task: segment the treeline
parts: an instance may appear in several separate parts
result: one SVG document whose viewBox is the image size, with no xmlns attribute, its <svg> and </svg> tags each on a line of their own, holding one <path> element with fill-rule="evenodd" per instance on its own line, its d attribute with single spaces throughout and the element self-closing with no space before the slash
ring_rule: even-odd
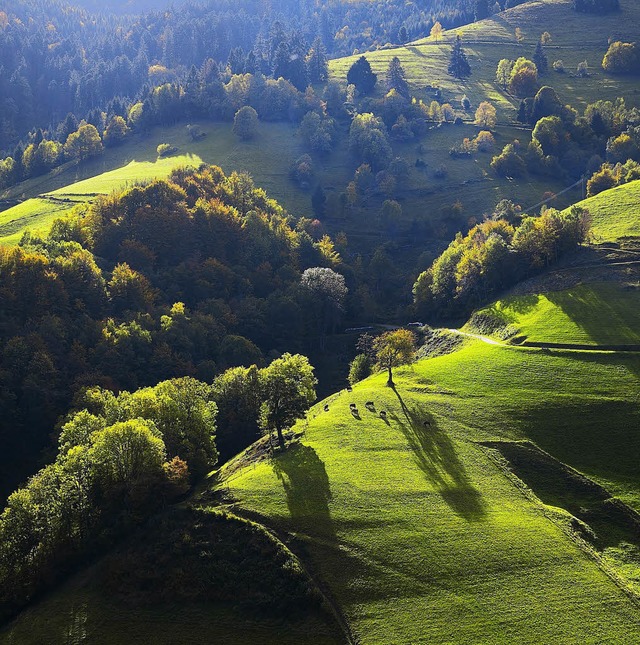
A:
<svg viewBox="0 0 640 645">
<path fill-rule="evenodd" d="M 85 558 L 107 547 L 150 515 L 188 491 L 191 485 L 211 470 L 217 462 L 216 431 L 232 437 L 251 426 L 252 432 L 241 447 L 256 439 L 259 427 L 266 433 L 276 430 L 284 447 L 283 432 L 302 416 L 315 398 L 313 369 L 304 356 L 286 354 L 264 368 L 232 369 L 220 376 L 210 385 L 189 377 L 170 380 L 130 393 L 122 390 L 118 395 L 99 387 L 87 388 L 78 397 L 75 410 L 67 416 L 61 428 L 56 459 L 30 479 L 27 485 L 11 494 L 0 518 L 0 616 L 6 618 Z"/>
<path fill-rule="evenodd" d="M 37 454 L 48 445 L 48 438 L 59 416 L 67 409 L 75 392 L 94 383 L 115 391 L 131 390 L 185 374 L 210 382 L 215 375 L 232 366 L 259 364 L 285 350 L 298 351 L 333 329 L 348 306 L 343 272 L 350 287 L 356 283 L 354 272 L 343 263 L 330 238 L 310 220 L 295 221 L 245 175 L 234 173 L 227 177 L 216 166 L 197 169 L 178 170 L 166 181 L 157 181 L 106 197 L 64 220 L 56 221 L 46 239 L 25 235 L 20 246 L 0 248 L 0 436 L 4 449 L 0 458 L 3 476 L 2 492 L 6 494 L 35 469 Z M 325 267 L 333 281 L 320 271 L 303 280 L 304 270 Z M 227 457 L 237 447 L 231 443 L 223 447 Z M 337 298 L 331 284 L 342 293 Z"/>
<path fill-rule="evenodd" d="M 138 16 L 90 15 L 83 10 L 50 0 L 19 0 L 0 6 L 0 150 L 8 151 L 20 140 L 27 146 L 26 134 L 38 126 L 53 133 L 69 112 L 79 121 L 91 122 L 91 110 L 109 111 L 109 104 L 116 98 L 127 98 L 129 102 L 145 101 L 149 86 L 184 81 L 192 65 L 200 69 L 209 58 L 225 73 L 262 73 L 279 79 L 279 64 L 286 60 L 298 69 L 295 84 L 304 91 L 304 77 L 314 78 L 313 68 L 305 65 L 314 42 L 320 43 L 329 56 L 337 57 L 427 35 L 436 19 L 448 28 L 473 20 L 473 6 L 469 0 L 441 0 L 406 4 L 401 7 L 389 0 L 326 3 L 321 7 L 311 0 L 278 2 L 276 11 L 258 0 L 218 1 L 201 4 L 188 3 L 165 11 Z"/>
<path fill-rule="evenodd" d="M 466 314 L 475 306 L 487 301 L 494 295 L 556 262 L 587 239 L 591 221 L 587 211 L 575 206 L 563 213 L 549 208 L 539 216 L 522 218 L 511 203 L 500 203 L 500 211 L 491 218 L 472 228 L 465 237 L 460 234 L 434 262 L 428 270 L 420 274 L 413 287 L 414 303 L 421 314 L 432 316 L 448 316 Z"/>
</svg>

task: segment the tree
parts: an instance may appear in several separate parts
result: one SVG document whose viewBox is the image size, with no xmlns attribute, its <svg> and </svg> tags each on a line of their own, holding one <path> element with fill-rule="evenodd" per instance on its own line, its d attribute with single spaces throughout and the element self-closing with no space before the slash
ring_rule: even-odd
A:
<svg viewBox="0 0 640 645">
<path fill-rule="evenodd" d="M 355 115 L 352 121 L 349 134 L 349 145 L 351 150 L 357 154 L 366 163 L 370 164 L 373 169 L 377 170 L 386 166 L 391 158 L 392 152 L 384 123 L 380 118 L 375 116 L 371 113 L 364 113 Z"/>
<path fill-rule="evenodd" d="M 496 108 L 486 101 L 482 101 L 476 110 L 474 123 L 479 126 L 488 129 L 493 129 L 496 124 Z"/>
<path fill-rule="evenodd" d="M 441 37 L 444 30 L 440 22 L 436 21 L 432 27 L 430 31 L 430 36 L 435 39 L 436 43 L 438 43 Z"/>
<path fill-rule="evenodd" d="M 165 460 L 165 446 L 153 422 L 140 419 L 134 419 L 129 421 L 119 422 L 93 435 L 89 458 L 95 469 L 98 483 L 106 495 L 134 492 L 136 485 L 145 483 L 156 477 L 160 478 L 163 472 L 162 465 Z"/>
<path fill-rule="evenodd" d="M 408 40 L 409 38 L 408 33 L 406 28 L 403 24 L 399 29 L 398 34 L 398 42 L 401 44 L 405 44 Z"/>
<path fill-rule="evenodd" d="M 355 86 L 358 91 L 362 94 L 368 94 L 372 92 L 375 86 L 377 79 L 377 75 L 373 73 L 369 62 L 363 55 L 349 68 L 347 75 L 347 83 Z"/>
<path fill-rule="evenodd" d="M 307 294 L 311 296 L 310 306 L 313 313 L 313 319 L 317 325 L 321 340 L 326 332 L 334 329 L 344 308 L 344 303 L 348 290 L 343 276 L 329 268 L 319 267 L 313 267 L 305 270 L 302 274 L 300 284 Z"/>
<path fill-rule="evenodd" d="M 77 131 L 69 135 L 64 147 L 65 154 L 71 158 L 76 158 L 82 160 L 101 153 L 103 149 L 102 142 L 98 131 L 95 126 L 86 123 L 79 127 Z"/>
<path fill-rule="evenodd" d="M 409 98 L 409 87 L 405 76 L 405 72 L 398 57 L 394 56 L 389 64 L 386 75 L 386 81 L 388 90 L 394 90 L 403 97 Z"/>
<path fill-rule="evenodd" d="M 105 146 L 114 146 L 123 142 L 130 131 L 123 117 L 119 116 L 113 116 L 109 122 L 103 136 Z"/>
<path fill-rule="evenodd" d="M 551 34 L 547 31 L 546 31 L 541 34 L 540 42 L 544 45 L 548 44 L 552 39 Z"/>
<path fill-rule="evenodd" d="M 311 200 L 312 209 L 317 218 L 321 218 L 325 215 L 325 211 L 326 203 L 327 199 L 326 194 L 321 184 L 318 185 L 312 195 Z"/>
<path fill-rule="evenodd" d="M 306 57 L 306 62 L 309 75 L 309 79 L 311 83 L 321 83 L 326 81 L 328 77 L 328 60 L 327 53 L 321 38 L 317 37 L 314 41 Z"/>
<path fill-rule="evenodd" d="M 488 0 L 474 0 L 474 20 L 477 21 L 485 19 L 489 16 L 489 7 Z"/>
<path fill-rule="evenodd" d="M 387 386 L 394 387 L 392 368 L 412 362 L 415 356 L 415 339 L 414 335 L 411 331 L 404 329 L 398 329 L 398 330 L 387 332 L 376 338 L 374 342 L 374 348 L 377 362 L 379 367 L 388 370 L 388 375 Z"/>
<path fill-rule="evenodd" d="M 542 46 L 542 42 L 538 41 L 535 52 L 533 57 L 533 61 L 536 65 L 537 69 L 540 74 L 544 74 L 548 69 L 548 60 L 546 55 Z"/>
<path fill-rule="evenodd" d="M 514 64 L 509 79 L 509 91 L 520 98 L 532 96 L 538 91 L 538 76 L 536 64 L 523 57 L 519 57 Z"/>
<path fill-rule="evenodd" d="M 298 418 L 302 418 L 316 397 L 315 387 L 317 380 L 312 373 L 314 369 L 310 364 L 307 357 L 301 355 L 285 353 L 281 358 L 275 360 L 267 367 L 259 371 L 260 390 L 263 400 L 260 410 L 260 417 L 259 424 L 263 431 L 270 433 L 276 430 L 280 447 L 284 449 L 285 445 L 283 431 L 292 426 Z"/>
<path fill-rule="evenodd" d="M 451 57 L 448 68 L 448 73 L 456 78 L 461 79 L 468 77 L 471 73 L 471 69 L 466 57 L 466 55 L 462 47 L 460 35 L 458 35 L 452 49 Z"/>
<path fill-rule="evenodd" d="M 496 73 L 496 83 L 506 90 L 507 86 L 509 82 L 514 62 L 506 58 L 499 61 Z"/>
<path fill-rule="evenodd" d="M 369 356 L 366 354 L 362 353 L 357 355 L 349 365 L 348 381 L 352 385 L 368 377 L 371 373 L 371 362 Z"/>
<path fill-rule="evenodd" d="M 636 74 L 640 73 L 640 48 L 634 43 L 626 43 L 617 41 L 610 44 L 602 62 L 602 66 L 605 71 L 615 74 Z"/>
<path fill-rule="evenodd" d="M 233 129 L 233 133 L 242 140 L 248 140 L 256 136 L 258 129 L 258 116 L 256 110 L 250 106 L 244 106 L 237 111 L 234 118 Z"/>
</svg>

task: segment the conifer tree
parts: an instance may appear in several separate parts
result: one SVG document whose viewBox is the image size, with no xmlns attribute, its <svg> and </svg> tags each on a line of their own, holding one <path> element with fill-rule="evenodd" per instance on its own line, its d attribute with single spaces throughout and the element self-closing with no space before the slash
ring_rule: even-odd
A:
<svg viewBox="0 0 640 645">
<path fill-rule="evenodd" d="M 452 51 L 450 61 L 448 68 L 448 73 L 456 78 L 460 79 L 467 77 L 472 73 L 464 51 L 462 48 L 460 36 L 457 36 Z"/>
<path fill-rule="evenodd" d="M 353 84 L 360 93 L 367 94 L 373 90 L 377 80 L 377 75 L 372 72 L 370 64 L 364 56 L 361 56 L 351 67 L 347 74 L 347 80 L 348 84 Z"/>
<path fill-rule="evenodd" d="M 326 49 L 320 37 L 316 37 L 308 53 L 306 60 L 310 83 L 321 83 L 326 81 L 328 77 L 328 61 Z"/>
<path fill-rule="evenodd" d="M 386 77 L 387 89 L 390 90 L 394 89 L 399 94 L 406 98 L 409 98 L 409 87 L 405 76 L 405 72 L 398 57 L 396 55 L 390 62 L 387 70 Z"/>
<path fill-rule="evenodd" d="M 548 60 L 542 46 L 542 42 L 538 41 L 535 52 L 533 57 L 533 61 L 537 68 L 539 74 L 544 74 L 548 69 Z"/>
</svg>

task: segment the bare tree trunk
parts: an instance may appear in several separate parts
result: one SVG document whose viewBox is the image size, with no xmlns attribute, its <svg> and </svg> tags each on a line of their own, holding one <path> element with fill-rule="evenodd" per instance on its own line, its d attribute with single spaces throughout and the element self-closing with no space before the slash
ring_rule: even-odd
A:
<svg viewBox="0 0 640 645">
<path fill-rule="evenodd" d="M 393 387 L 394 385 L 394 383 L 392 377 L 392 367 L 390 366 L 388 366 L 388 377 L 387 386 L 389 387 Z"/>
<path fill-rule="evenodd" d="M 279 443 L 281 450 L 285 450 L 285 443 L 283 435 L 282 430 L 278 424 L 276 427 L 278 438 Z"/>
</svg>

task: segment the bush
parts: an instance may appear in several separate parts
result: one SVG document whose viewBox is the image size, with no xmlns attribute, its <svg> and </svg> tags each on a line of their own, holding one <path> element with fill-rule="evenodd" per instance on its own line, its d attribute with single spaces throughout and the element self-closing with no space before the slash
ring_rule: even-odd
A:
<svg viewBox="0 0 640 645">
<path fill-rule="evenodd" d="M 167 157 L 177 153 L 178 150 L 179 149 L 167 143 L 162 143 L 157 146 L 157 153 L 158 157 Z"/>
<path fill-rule="evenodd" d="M 372 368 L 370 358 L 365 354 L 358 354 L 350 364 L 348 379 L 350 384 L 353 385 L 369 376 Z"/>
<path fill-rule="evenodd" d="M 495 140 L 491 132 L 482 130 L 484 131 L 479 132 L 475 140 L 475 144 L 478 151 L 487 153 L 488 152 L 492 152 L 495 146 Z"/>
<path fill-rule="evenodd" d="M 233 129 L 233 133 L 242 140 L 248 140 L 256 136 L 258 129 L 258 115 L 255 109 L 249 106 L 244 106 L 237 111 L 234 118 Z"/>
<path fill-rule="evenodd" d="M 516 141 L 506 145 L 500 155 L 494 157 L 491 162 L 492 169 L 499 175 L 505 177 L 522 177 L 526 172 L 526 166 L 524 161 L 518 153 L 519 147 L 519 143 Z"/>
<path fill-rule="evenodd" d="M 448 169 L 446 165 L 443 164 L 439 166 L 434 170 L 434 177 L 438 179 L 445 179 L 448 175 Z"/>
<path fill-rule="evenodd" d="M 558 73 L 564 73 L 565 71 L 564 63 L 561 59 L 554 61 L 552 65 L 553 70 Z"/>
</svg>

